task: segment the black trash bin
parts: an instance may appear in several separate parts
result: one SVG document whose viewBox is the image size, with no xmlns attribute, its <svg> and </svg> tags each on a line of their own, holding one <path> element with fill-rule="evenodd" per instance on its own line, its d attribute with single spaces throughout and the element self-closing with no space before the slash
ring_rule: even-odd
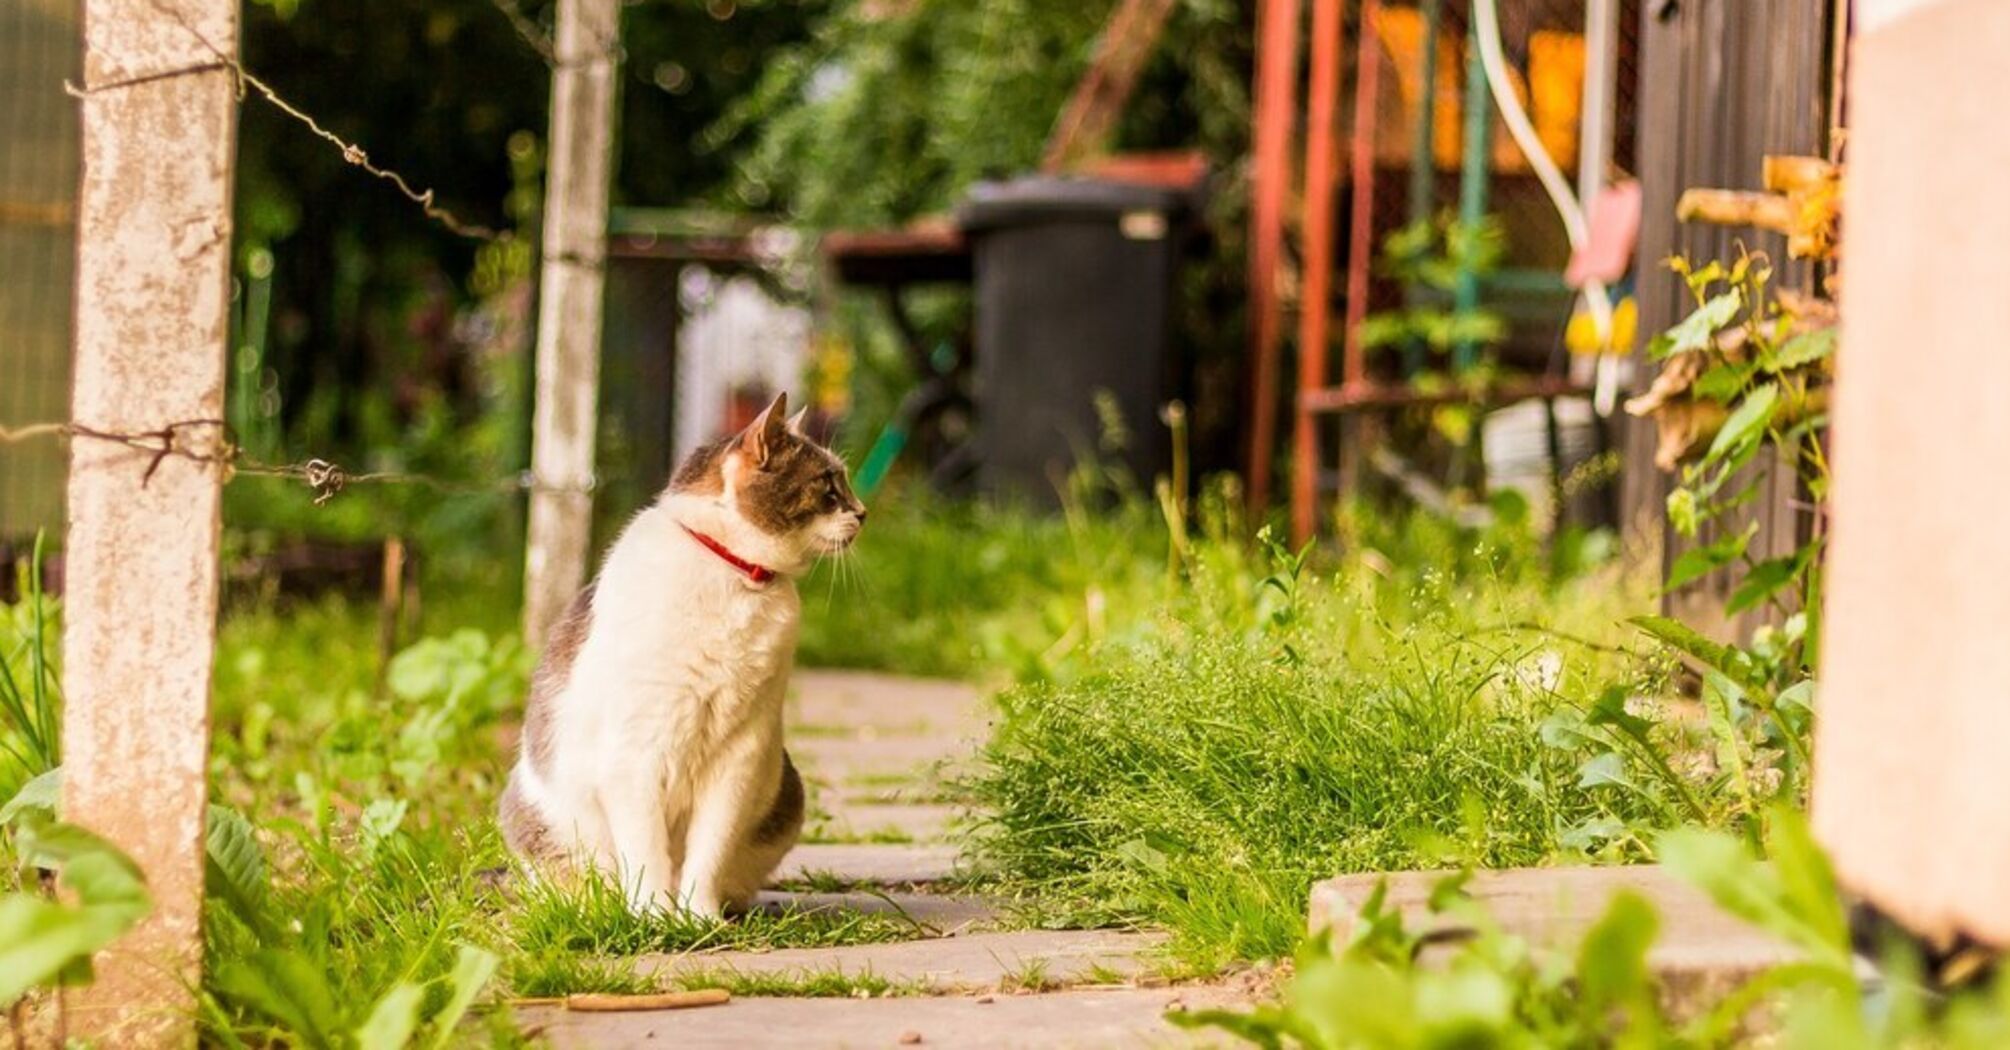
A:
<svg viewBox="0 0 2010 1050">
<path fill-rule="evenodd" d="M 1077 178 L 1033 176 L 977 185 L 957 215 L 974 251 L 978 478 L 986 491 L 1048 507 L 1058 503 L 1061 482 L 1082 456 L 1098 454 L 1103 427 L 1096 401 L 1106 394 L 1127 433 L 1126 446 L 1113 456 L 1145 486 L 1169 468 L 1170 440 L 1157 415 L 1166 400 L 1175 395 L 1171 313 L 1183 231 L 1195 210 L 1191 195 L 1177 190 Z"/>
</svg>

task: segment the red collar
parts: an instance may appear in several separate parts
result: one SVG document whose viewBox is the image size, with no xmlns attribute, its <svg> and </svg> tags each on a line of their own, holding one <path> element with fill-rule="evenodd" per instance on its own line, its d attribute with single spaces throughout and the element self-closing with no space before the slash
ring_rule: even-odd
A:
<svg viewBox="0 0 2010 1050">
<path fill-rule="evenodd" d="M 772 581 L 775 576 L 774 570 L 742 559 L 717 540 L 684 524 L 682 528 L 693 538 L 703 546 L 757 585 L 764 585 Z"/>
</svg>

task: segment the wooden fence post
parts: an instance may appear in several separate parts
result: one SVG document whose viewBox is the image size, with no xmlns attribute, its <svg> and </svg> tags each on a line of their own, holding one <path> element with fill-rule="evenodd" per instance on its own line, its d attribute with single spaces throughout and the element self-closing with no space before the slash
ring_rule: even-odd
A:
<svg viewBox="0 0 2010 1050">
<path fill-rule="evenodd" d="M 66 818 L 105 835 L 140 863 L 155 904 L 151 916 L 99 958 L 96 982 L 73 1003 L 77 1028 L 101 1045 L 193 1045 L 193 988 L 199 987 L 209 694 L 215 630 L 222 466 L 80 437 L 71 443 L 68 497 L 63 810 Z M 85 0 L 73 403 L 73 422 L 108 432 L 166 432 L 176 448 L 200 454 L 222 448 L 236 83 L 224 57 L 237 52 L 237 0 Z"/>
<path fill-rule="evenodd" d="M 589 555 L 606 236 L 619 33 L 619 0 L 559 0 L 555 48 L 538 327 L 530 509 L 526 557 L 524 629 L 526 643 L 536 647 L 583 582 Z"/>
</svg>

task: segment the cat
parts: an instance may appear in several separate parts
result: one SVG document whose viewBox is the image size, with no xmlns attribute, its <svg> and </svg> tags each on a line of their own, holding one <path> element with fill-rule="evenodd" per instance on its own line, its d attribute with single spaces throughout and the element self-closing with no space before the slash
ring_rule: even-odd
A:
<svg viewBox="0 0 2010 1050">
<path fill-rule="evenodd" d="M 802 780 L 783 745 L 783 705 L 797 641 L 800 604 L 795 582 L 821 556 L 841 552 L 853 543 L 867 515 L 839 458 L 803 433 L 802 414 L 787 420 L 783 393 L 741 433 L 695 451 L 679 467 L 661 498 L 631 521 L 550 635 L 531 684 L 519 754 L 500 803 L 500 821 L 509 847 L 536 870 L 590 866 L 619 880 L 636 910 L 678 908 L 707 918 L 746 908 L 801 833 L 805 802 Z"/>
</svg>

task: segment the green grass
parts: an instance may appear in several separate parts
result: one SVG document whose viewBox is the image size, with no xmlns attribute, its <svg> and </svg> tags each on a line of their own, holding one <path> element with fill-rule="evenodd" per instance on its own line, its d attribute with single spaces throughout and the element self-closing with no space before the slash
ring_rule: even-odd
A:
<svg viewBox="0 0 2010 1050">
<path fill-rule="evenodd" d="M 585 877 L 567 886 L 549 882 L 529 887 L 513 919 L 512 934 L 518 946 L 532 950 L 549 948 L 597 954 L 673 953 L 710 950 L 772 950 L 778 948 L 824 948 L 912 939 L 926 931 L 904 916 L 820 908 L 785 907 L 778 910 L 759 909 L 725 921 L 697 918 L 683 913 L 658 910 L 639 915 L 631 911 L 619 888 L 603 877 Z"/>
<path fill-rule="evenodd" d="M 930 987 L 924 981 L 888 978 L 870 972 L 848 973 L 834 969 L 800 971 L 784 973 L 749 973 L 725 967 L 683 971 L 670 977 L 668 982 L 678 990 L 721 988 L 738 997 L 857 998 L 881 998 L 926 995 Z"/>
<path fill-rule="evenodd" d="M 1170 928 L 1190 973 L 1230 958 L 1288 953 L 1302 929 L 1305 884 L 1336 872 L 1459 861 L 1533 864 L 1587 849 L 1613 860 L 1641 854 L 1627 831 L 1587 840 L 1579 832 L 1602 819 L 1628 829 L 1656 815 L 1631 795 L 1578 788 L 1578 756 L 1543 744 L 1547 715 L 1588 704 L 1607 684 L 1659 672 L 1604 647 L 1623 641 L 1613 623 L 1634 606 L 1611 575 L 1587 577 L 1522 529 L 1474 533 L 1427 520 L 1353 525 L 1344 560 L 1306 564 L 1251 549 L 1234 517 L 1232 493 L 1216 493 L 1181 537 L 1136 501 L 1050 519 L 885 498 L 843 580 L 829 567 L 806 585 L 803 661 L 1021 682 L 1000 699 L 997 735 L 971 781 L 939 787 L 911 776 L 872 778 L 866 785 L 972 803 L 987 816 L 973 843 L 991 871 L 983 890 L 1016 897 L 1035 921 L 1146 924 Z M 652 983 L 625 960 L 637 953 L 831 946 L 907 939 L 921 931 L 902 916 L 795 909 L 712 924 L 664 914 L 633 916 L 605 880 L 528 884 L 492 878 L 509 860 L 490 819 L 530 658 L 509 634 L 510 605 L 479 582 L 429 580 L 419 642 L 382 667 L 373 608 L 360 600 L 244 601 L 225 610 L 216 681 L 213 795 L 257 824 L 270 896 L 249 914 L 213 907 L 204 1027 L 218 1043 L 352 1030 L 401 987 L 420 987 L 424 1018 L 441 1009 L 470 949 L 495 958 L 486 998 L 643 989 Z M 788 994 L 851 994 L 819 977 Z M 796 886 L 828 893 L 856 887 L 813 875 Z M 1547 661 L 1561 661 L 1553 690 L 1531 685 Z M 1519 626 L 1532 623 L 1597 643 L 1587 646 Z"/>
<path fill-rule="evenodd" d="M 974 847 L 1003 890 L 1032 903 L 1045 922 L 1142 922 L 1169 928 L 1182 959 L 1199 966 L 1288 954 L 1303 936 L 1305 892 L 1313 880 L 1343 873 L 1469 863 L 1494 866 L 1645 856 L 1634 830 L 1662 815 L 1642 796 L 1582 786 L 1581 756 L 1546 742 L 1543 726 L 1559 709 L 1587 709 L 1609 686 L 1658 683 L 1666 667 L 1621 653 L 1630 590 L 1610 572 L 1559 571 L 1547 551 L 1517 528 L 1474 532 L 1419 518 L 1357 530 L 1349 557 L 1321 565 L 1274 551 L 1266 564 L 1231 543 L 1196 543 L 1182 588 L 1142 624 L 1109 623 L 1106 641 L 1075 653 L 1058 672 L 1005 691 L 981 769 L 962 785 L 980 814 Z"/>
</svg>

